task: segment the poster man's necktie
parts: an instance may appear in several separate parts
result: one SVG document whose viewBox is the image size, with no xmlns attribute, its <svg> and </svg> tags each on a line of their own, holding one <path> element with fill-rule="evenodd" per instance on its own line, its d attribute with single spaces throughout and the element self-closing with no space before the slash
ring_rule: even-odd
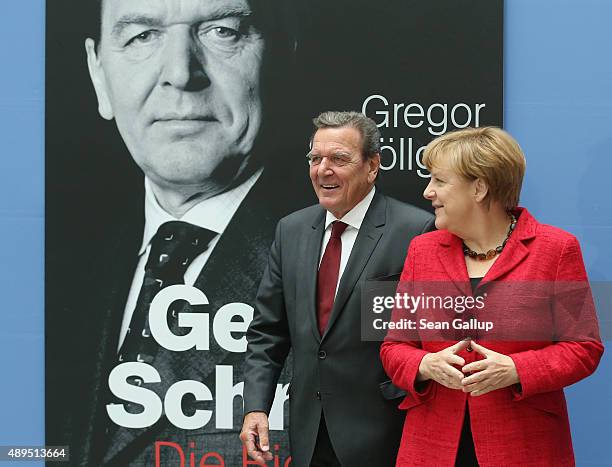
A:
<svg viewBox="0 0 612 467">
<path fill-rule="evenodd" d="M 157 349 L 157 345 L 151 334 L 148 321 L 149 308 L 156 294 L 161 290 L 171 285 L 183 284 L 185 271 L 195 258 L 207 249 L 209 243 L 216 234 L 200 227 L 181 221 L 171 221 L 161 225 L 152 240 L 149 256 L 146 264 L 143 282 L 127 334 L 118 354 L 118 362 L 139 361 L 150 362 Z M 176 312 L 169 319 L 177 321 Z"/>
<path fill-rule="evenodd" d="M 341 240 L 341 236 L 348 225 L 336 220 L 332 225 L 332 232 L 319 267 L 317 286 L 317 306 L 318 326 L 320 335 L 323 335 L 327 326 L 334 302 L 339 275 L 342 245 Z"/>
<path fill-rule="evenodd" d="M 151 334 L 148 317 L 151 303 L 158 292 L 169 286 L 184 283 L 184 274 L 188 267 L 196 257 L 206 250 L 215 233 L 183 221 L 171 221 L 161 225 L 152 240 L 148 259 L 145 266 L 145 272 L 143 281 L 128 331 L 118 354 L 116 365 L 126 362 L 139 362 L 152 363 L 160 347 Z M 120 428 L 108 418 L 105 419 L 105 435 L 98 440 L 102 455 L 110 446 L 111 441 Z M 123 401 L 109 394 L 109 402 L 123 404 L 126 411 L 130 413 L 138 413 L 143 410 L 139 404 Z M 167 321 L 171 329 L 178 327 L 178 317 L 176 312 L 172 312 Z M 129 384 L 141 386 L 143 382 L 138 376 L 131 376 L 126 379 Z"/>
</svg>

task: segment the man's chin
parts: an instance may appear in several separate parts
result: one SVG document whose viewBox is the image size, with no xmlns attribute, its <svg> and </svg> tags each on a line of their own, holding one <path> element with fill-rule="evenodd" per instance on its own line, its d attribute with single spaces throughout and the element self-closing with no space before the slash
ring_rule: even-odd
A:
<svg viewBox="0 0 612 467">
<path fill-rule="evenodd" d="M 327 196 L 323 195 L 319 195 L 319 203 L 321 207 L 330 212 L 336 212 L 338 209 L 338 204 L 339 206 L 338 200 L 334 197 Z"/>
<path fill-rule="evenodd" d="M 195 192 L 200 191 L 218 191 L 218 187 L 224 185 L 223 180 L 217 180 L 211 176 L 211 172 L 207 171 L 202 171 L 202 167 L 199 167 L 200 171 L 196 172 L 195 170 L 165 171 L 145 172 L 152 184 L 166 191 L 184 192 L 189 191 Z"/>
<path fill-rule="evenodd" d="M 144 173 L 152 180 L 160 184 L 173 185 L 192 185 L 205 184 L 209 182 L 215 182 L 214 178 L 232 178 L 236 174 L 220 174 L 220 172 L 229 172 L 229 170 L 222 170 L 220 168 L 231 165 L 237 172 L 238 160 L 230 164 L 231 156 L 212 147 L 204 147 L 199 144 L 192 144 L 185 143 L 157 149 L 159 150 L 149 152 L 145 159 L 138 164 Z"/>
</svg>

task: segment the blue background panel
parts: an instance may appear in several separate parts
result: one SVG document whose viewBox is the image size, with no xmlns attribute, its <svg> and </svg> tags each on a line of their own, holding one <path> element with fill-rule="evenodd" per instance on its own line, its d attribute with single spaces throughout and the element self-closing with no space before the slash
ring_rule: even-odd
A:
<svg viewBox="0 0 612 467">
<path fill-rule="evenodd" d="M 590 280 L 612 281 L 612 211 L 611 207 L 612 165 L 612 33 L 609 22 L 612 17 L 612 2 L 605 0 L 505 0 L 505 126 L 517 139 L 527 155 L 527 171 L 521 201 L 540 221 L 558 226 L 573 233 L 580 240 Z M 577 466 L 612 466 L 610 450 L 610 422 L 612 418 L 612 362 L 609 354 L 611 342 L 606 341 L 607 350 L 596 373 L 566 390 Z M 612 310 L 598 310 L 608 316 Z"/>
<path fill-rule="evenodd" d="M 0 444 L 40 445 L 44 443 L 44 63 L 45 4 L 43 0 L 29 0 L 17 2 L 3 2 L 0 18 L 0 122 L 0 246 L 0 289 L 2 298 L 0 336 Z M 19 462 L 20 466 L 43 465 L 39 462 Z"/>
</svg>

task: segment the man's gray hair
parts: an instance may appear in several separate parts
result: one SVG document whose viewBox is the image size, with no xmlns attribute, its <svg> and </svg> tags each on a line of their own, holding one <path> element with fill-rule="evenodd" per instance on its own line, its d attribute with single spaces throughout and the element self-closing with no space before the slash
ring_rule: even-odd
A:
<svg viewBox="0 0 612 467">
<path fill-rule="evenodd" d="M 359 131 L 362 138 L 362 150 L 364 159 L 372 158 L 376 154 L 380 153 L 380 133 L 374 121 L 363 114 L 359 112 L 351 111 L 327 111 L 322 113 L 312 120 L 316 129 L 311 138 L 311 143 L 317 130 L 327 128 L 331 128 L 352 127 Z"/>
</svg>

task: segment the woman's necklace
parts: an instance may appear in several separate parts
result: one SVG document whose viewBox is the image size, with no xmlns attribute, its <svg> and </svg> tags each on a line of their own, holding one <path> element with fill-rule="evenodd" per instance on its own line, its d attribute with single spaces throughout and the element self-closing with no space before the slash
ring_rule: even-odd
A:
<svg viewBox="0 0 612 467">
<path fill-rule="evenodd" d="M 512 233 L 515 228 L 517 221 L 516 217 L 511 213 L 509 213 L 511 219 L 511 223 L 506 236 L 502 244 L 498 246 L 494 249 L 489 250 L 485 253 L 479 253 L 472 250 L 463 242 L 463 249 L 464 255 L 476 260 L 480 261 L 484 261 L 489 260 L 493 258 L 502 252 Z"/>
</svg>

